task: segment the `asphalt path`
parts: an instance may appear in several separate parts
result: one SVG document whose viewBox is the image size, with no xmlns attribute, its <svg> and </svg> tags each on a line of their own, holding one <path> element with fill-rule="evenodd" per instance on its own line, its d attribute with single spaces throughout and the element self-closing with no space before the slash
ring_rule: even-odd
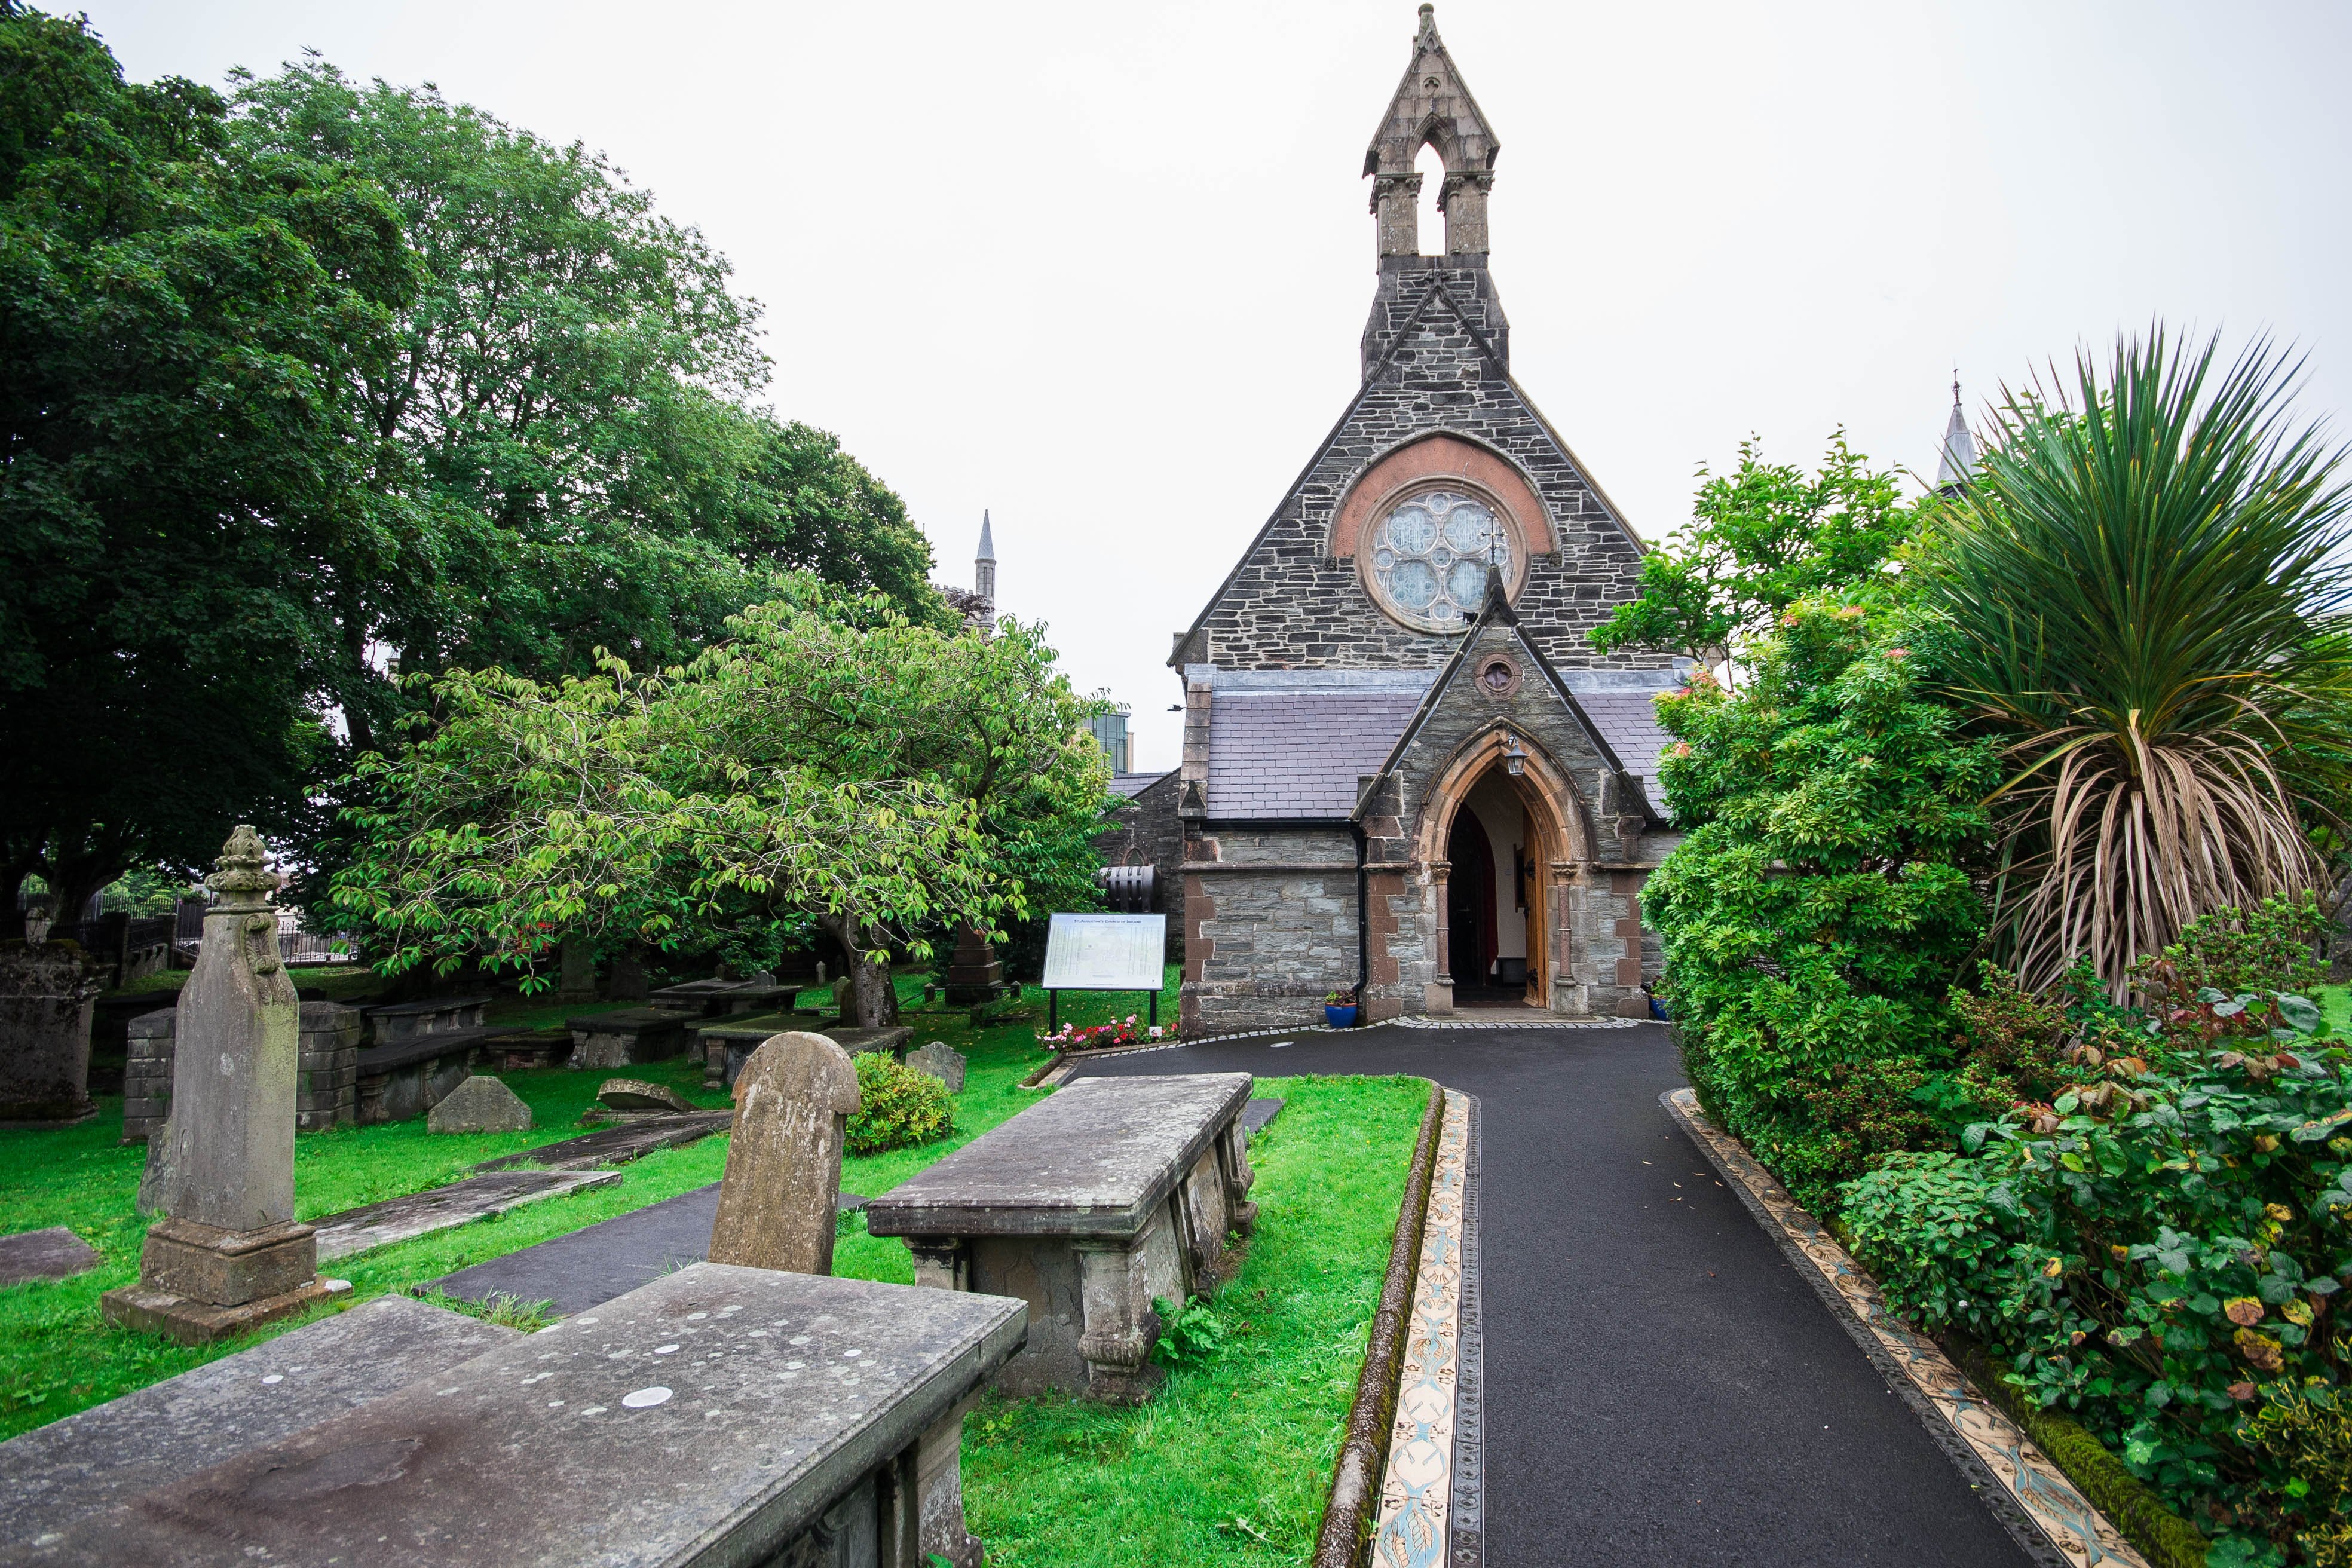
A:
<svg viewBox="0 0 2352 1568">
<path fill-rule="evenodd" d="M 1698 1564 L 2024 1568 L 2031 1562 L 1923 1427 L 1658 1101 L 1685 1080 L 1665 1029 L 1646 1025 L 1621 1029 L 1493 1031 L 1384 1028 L 1201 1045 L 1087 1063 L 1088 1073 L 1118 1076 L 1244 1070 L 1265 1078 L 1316 1073 L 1413 1073 L 1479 1097 L 1482 1116 L 1486 1560 L 1495 1568 L 1580 1563 L 1687 1568 Z"/>
</svg>

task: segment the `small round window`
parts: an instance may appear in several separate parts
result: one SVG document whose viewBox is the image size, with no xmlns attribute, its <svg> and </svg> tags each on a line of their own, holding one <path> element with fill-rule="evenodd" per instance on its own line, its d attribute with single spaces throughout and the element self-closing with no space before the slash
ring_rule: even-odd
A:
<svg viewBox="0 0 2352 1568">
<path fill-rule="evenodd" d="M 1483 601 L 1488 565 L 1500 568 L 1507 583 L 1514 570 L 1514 534 L 1488 500 L 1460 489 L 1440 489 L 1415 492 L 1392 504 L 1372 531 L 1368 578 L 1386 609 L 1404 623 L 1426 631 L 1458 631 L 1466 616 L 1475 616 Z"/>
</svg>

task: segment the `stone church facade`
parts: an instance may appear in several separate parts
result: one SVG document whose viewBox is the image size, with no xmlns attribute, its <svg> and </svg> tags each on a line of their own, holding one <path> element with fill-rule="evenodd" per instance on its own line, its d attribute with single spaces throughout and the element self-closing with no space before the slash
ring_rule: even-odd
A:
<svg viewBox="0 0 2352 1568">
<path fill-rule="evenodd" d="M 1510 374 L 1510 330 L 1488 269 L 1486 211 L 1499 145 L 1423 7 L 1412 61 L 1367 153 L 1380 263 L 1357 394 L 1170 658 L 1184 686 L 1183 763 L 1165 794 L 1175 811 L 1185 952 L 1183 1020 L 1187 1031 L 1316 1021 L 1326 993 L 1357 990 L 1370 1019 L 1482 1006 L 1584 1015 L 1643 1012 L 1658 957 L 1640 921 L 1640 888 L 1674 837 L 1652 787 L 1661 740 L 1650 700 L 1681 678 L 1668 657 L 1598 654 L 1586 635 L 1635 593 L 1643 547 L 1588 471 Z M 1420 254 L 1414 159 L 1429 144 L 1444 161 L 1444 254 Z"/>
</svg>

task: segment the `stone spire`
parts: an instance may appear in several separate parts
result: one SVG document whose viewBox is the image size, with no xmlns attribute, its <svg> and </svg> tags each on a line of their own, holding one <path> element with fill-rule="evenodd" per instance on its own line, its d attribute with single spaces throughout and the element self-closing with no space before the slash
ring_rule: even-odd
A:
<svg viewBox="0 0 2352 1568">
<path fill-rule="evenodd" d="M 1434 29 L 1433 5 L 1423 4 L 1412 58 L 1368 148 L 1363 173 L 1376 181 L 1370 208 L 1378 217 L 1378 246 L 1381 258 L 1418 256 L 1417 201 L 1422 181 L 1413 165 L 1422 145 L 1433 146 L 1445 169 L 1436 207 L 1445 219 L 1445 255 L 1463 265 L 1483 265 L 1488 247 L 1486 202 L 1500 146 Z"/>
<path fill-rule="evenodd" d="M 982 526 L 975 560 L 974 591 L 981 602 L 977 614 L 982 626 L 992 626 L 995 617 L 996 586 L 996 560 L 993 548 L 990 513 L 984 508 Z"/>
<path fill-rule="evenodd" d="M 1948 495 L 1967 487 L 1970 481 L 1976 463 L 1974 442 L 1962 408 L 1960 384 L 1957 374 L 1953 384 L 1953 405 L 1939 449 L 1939 463 L 1936 487 L 1938 493 Z"/>
</svg>

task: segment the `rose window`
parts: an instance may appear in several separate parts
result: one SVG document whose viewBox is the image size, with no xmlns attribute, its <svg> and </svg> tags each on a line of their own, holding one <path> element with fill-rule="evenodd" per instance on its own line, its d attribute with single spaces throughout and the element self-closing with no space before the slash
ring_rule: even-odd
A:
<svg viewBox="0 0 2352 1568">
<path fill-rule="evenodd" d="M 1486 500 L 1461 491 L 1440 489 L 1413 494 L 1392 507 L 1373 531 L 1370 558 L 1371 584 L 1391 615 L 1422 630 L 1459 631 L 1466 616 L 1475 616 L 1483 601 L 1488 565 L 1500 567 L 1507 583 L 1514 566 L 1511 531 Z"/>
</svg>

